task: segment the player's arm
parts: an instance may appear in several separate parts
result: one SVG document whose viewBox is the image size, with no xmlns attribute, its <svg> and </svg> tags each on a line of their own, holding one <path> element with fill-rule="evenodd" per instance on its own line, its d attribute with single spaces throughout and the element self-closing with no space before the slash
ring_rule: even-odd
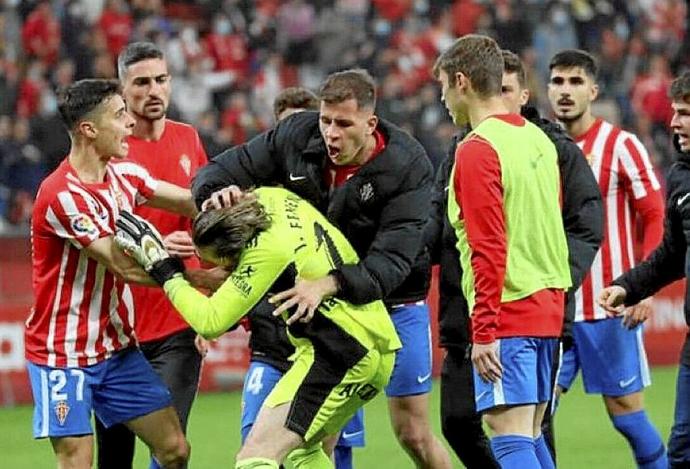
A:
<svg viewBox="0 0 690 469">
<path fill-rule="evenodd" d="M 423 244 L 424 230 L 430 209 L 430 198 L 433 181 L 431 165 L 425 155 L 416 159 L 416 163 L 409 166 L 407 173 L 401 175 L 402 183 L 398 193 L 387 202 L 381 213 L 377 234 L 366 255 L 356 264 L 346 264 L 333 272 L 338 284 L 338 296 L 354 304 L 363 304 L 385 298 L 407 278 Z"/>
<path fill-rule="evenodd" d="M 678 186 L 672 182 L 677 178 L 672 171 L 669 177 L 669 187 L 667 193 L 666 214 L 664 222 L 664 229 L 662 241 L 656 249 L 643 262 L 616 279 L 611 283 L 624 288 L 626 292 L 624 304 L 629 307 L 652 295 L 668 284 L 685 276 L 685 257 L 687 246 L 682 224 L 682 218 L 678 208 L 679 195 L 681 198 L 686 192 L 673 189 Z M 685 178 L 685 173 L 680 175 Z"/>
<path fill-rule="evenodd" d="M 664 227 L 664 205 L 659 182 L 656 176 L 648 154 L 641 142 L 634 136 L 630 136 L 624 139 L 617 149 L 622 170 L 626 183 L 626 188 L 630 193 L 634 211 L 641 218 L 643 233 L 643 258 L 647 257 L 658 245 L 662 239 Z"/>
<path fill-rule="evenodd" d="M 208 297 L 195 290 L 182 276 L 176 276 L 166 282 L 163 286 L 166 294 L 177 310 L 196 332 L 206 338 L 213 338 L 222 334 L 252 310 L 287 266 L 289 260 L 277 250 L 270 251 L 258 248 L 244 253 L 238 266 L 217 291 Z"/>
<path fill-rule="evenodd" d="M 204 202 L 215 192 L 228 186 L 235 185 L 243 189 L 270 183 L 283 168 L 281 157 L 283 147 L 290 143 L 291 128 L 281 121 L 276 127 L 258 135 L 246 143 L 230 148 L 212 158 L 206 166 L 200 168 L 192 183 L 191 189 L 196 206 L 200 208 Z"/>
<path fill-rule="evenodd" d="M 472 323 L 473 343 L 484 344 L 495 342 L 495 333 L 500 313 L 501 298 L 507 262 L 507 240 L 500 164 L 497 153 L 488 143 L 475 137 L 461 146 L 457 157 L 455 176 L 452 182 L 456 188 L 457 202 L 461 208 L 466 230 L 474 279 L 474 289 L 475 299 L 472 314 Z"/>
<path fill-rule="evenodd" d="M 152 286 L 157 284 L 140 265 L 130 257 L 126 255 L 117 247 L 112 236 L 108 236 L 97 239 L 84 248 L 87 255 L 102 264 L 112 273 L 126 282 Z"/>
<path fill-rule="evenodd" d="M 192 199 L 191 191 L 176 185 L 160 180 L 159 180 L 152 195 L 148 200 L 147 205 L 153 207 L 162 209 L 183 215 L 192 218 L 196 217 L 197 211 Z"/>
<path fill-rule="evenodd" d="M 474 280 L 474 305 L 472 311 L 472 362 L 482 379 L 494 382 L 502 376 L 502 368 L 498 354 L 495 334 L 500 317 L 501 299 L 507 260 L 507 238 L 500 162 L 497 153 L 488 143 L 480 139 L 474 138 L 464 143 L 458 150 L 453 183 L 456 189 L 455 193 L 462 211 L 470 252 L 471 267 Z"/>
</svg>

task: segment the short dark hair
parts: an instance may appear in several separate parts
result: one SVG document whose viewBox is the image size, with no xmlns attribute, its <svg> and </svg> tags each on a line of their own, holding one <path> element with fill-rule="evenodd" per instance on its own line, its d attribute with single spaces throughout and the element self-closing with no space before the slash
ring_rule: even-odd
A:
<svg viewBox="0 0 690 469">
<path fill-rule="evenodd" d="M 192 228 L 192 236 L 194 244 L 200 248 L 211 248 L 216 257 L 232 260 L 236 260 L 249 241 L 270 226 L 271 221 L 263 206 L 252 194 L 230 207 L 200 212 L 194 220 Z"/>
<path fill-rule="evenodd" d="M 687 71 L 682 74 L 673 80 L 669 92 L 669 96 L 672 101 L 686 101 L 690 96 L 690 71 Z"/>
<path fill-rule="evenodd" d="M 131 65 L 147 59 L 164 59 L 164 55 L 161 49 L 153 43 L 149 42 L 135 42 L 127 45 L 120 53 L 117 60 L 118 76 L 121 80 L 126 76 L 127 68 Z"/>
<path fill-rule="evenodd" d="M 504 62 L 504 73 L 511 74 L 516 73 L 518 81 L 521 88 L 526 88 L 527 81 L 526 78 L 526 73 L 522 62 L 518 55 L 508 50 L 502 50 L 502 54 Z"/>
<path fill-rule="evenodd" d="M 461 72 L 469 78 L 473 89 L 477 94 L 484 98 L 492 96 L 500 95 L 502 86 L 502 78 L 504 66 L 501 50 L 495 40 L 487 36 L 475 34 L 468 34 L 456 40 L 454 44 L 439 56 L 432 70 L 434 75 L 438 80 L 441 70 L 447 74 L 449 86 L 454 86 L 456 82 L 456 74 Z"/>
<path fill-rule="evenodd" d="M 335 104 L 343 102 L 350 99 L 355 99 L 359 108 L 366 108 L 375 109 L 376 105 L 376 83 L 372 76 L 364 69 L 352 69 L 334 73 L 328 76 L 319 91 L 319 99 L 324 102 L 330 104 Z"/>
<path fill-rule="evenodd" d="M 319 99 L 315 94 L 306 88 L 298 87 L 289 87 L 280 92 L 273 102 L 273 110 L 275 119 L 278 120 L 279 116 L 287 109 L 295 109 L 318 110 L 319 104 Z"/>
<path fill-rule="evenodd" d="M 596 80 L 598 73 L 598 66 L 594 57 L 586 51 L 578 49 L 568 49 L 556 53 L 551 60 L 549 66 L 550 71 L 556 68 L 569 68 L 578 67 L 582 68 L 587 75 Z"/>
<path fill-rule="evenodd" d="M 75 126 L 86 116 L 95 110 L 99 105 L 108 100 L 112 96 L 121 94 L 120 84 L 117 80 L 109 79 L 85 79 L 76 82 L 59 91 L 58 94 L 58 109 L 67 128 L 70 132 L 74 130 Z"/>
</svg>

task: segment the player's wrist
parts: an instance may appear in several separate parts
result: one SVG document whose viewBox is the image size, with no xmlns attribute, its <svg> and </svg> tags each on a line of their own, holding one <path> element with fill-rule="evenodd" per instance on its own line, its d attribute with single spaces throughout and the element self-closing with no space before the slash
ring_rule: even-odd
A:
<svg viewBox="0 0 690 469">
<path fill-rule="evenodd" d="M 185 269 L 184 264 L 181 259 L 174 257 L 168 257 L 154 263 L 148 271 L 148 273 L 158 284 L 162 286 L 169 280 L 178 275 L 182 275 Z"/>
</svg>

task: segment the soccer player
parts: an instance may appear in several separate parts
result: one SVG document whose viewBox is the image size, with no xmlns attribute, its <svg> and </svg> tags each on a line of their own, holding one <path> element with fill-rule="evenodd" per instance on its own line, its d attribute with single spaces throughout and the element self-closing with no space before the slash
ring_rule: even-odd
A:
<svg viewBox="0 0 690 469">
<path fill-rule="evenodd" d="M 256 305 L 247 317 L 249 328 L 251 332 L 249 343 L 251 354 L 250 364 L 245 376 L 242 395 L 241 434 L 244 442 L 256 419 L 263 402 L 282 376 L 292 366 L 289 357 L 293 355 L 295 350 L 288 338 L 284 320 L 273 316 L 274 307 L 265 300 Z M 352 447 L 364 447 L 363 409 L 359 409 L 355 415 L 343 428 L 341 434 L 324 440 L 324 452 L 334 455 L 336 469 L 352 469 Z M 308 110 L 314 111 L 319 109 L 319 101 L 317 96 L 309 90 L 299 87 L 290 87 L 280 92 L 273 102 L 274 116 L 277 122 L 297 112 Z"/>
<path fill-rule="evenodd" d="M 568 262 L 568 251 L 560 207 L 560 179 L 555 145 L 540 129 L 517 114 L 510 113 L 501 95 L 504 60 L 494 39 L 479 35 L 467 35 L 459 39 L 437 59 L 433 72 L 442 85 L 442 98 L 456 126 L 469 124 L 472 130 L 457 148 L 448 191 L 448 217 L 456 232 L 463 276 L 461 285 L 471 313 L 475 403 L 494 435 L 491 441 L 492 451 L 502 468 L 536 468 L 555 467 L 541 434 L 542 417 L 552 391 L 551 378 L 553 358 L 561 331 L 564 313 L 564 292 L 571 284 Z"/>
<path fill-rule="evenodd" d="M 131 291 L 125 281 L 153 285 L 153 280 L 134 262 L 114 246 L 115 221 L 121 211 L 130 210 L 143 203 L 191 217 L 197 213 L 188 190 L 152 178 L 144 168 L 123 159 L 127 156 L 134 120 L 127 112 L 116 80 L 82 80 L 68 87 L 60 96 L 59 110 L 70 134 L 72 145 L 69 155 L 40 186 L 32 217 L 33 271 L 35 306 L 26 324 L 26 355 L 34 400 L 34 437 L 50 439 L 60 467 L 92 468 L 92 432 L 90 422 L 92 410 L 105 426 L 123 423 L 149 446 L 155 459 L 165 468 L 182 468 L 188 458 L 189 448 L 181 429 L 169 392 L 137 347 Z"/>
<path fill-rule="evenodd" d="M 670 93 L 674 113 L 671 123 L 679 153 L 678 158 L 669 171 L 667 180 L 666 199 L 666 218 L 662 242 L 645 261 L 614 280 L 613 285 L 602 290 L 599 295 L 599 304 L 614 314 L 631 314 L 623 306 L 631 306 L 650 296 L 675 280 L 688 276 L 688 239 L 690 239 L 690 203 L 688 195 L 690 191 L 690 72 L 686 72 L 672 82 Z M 690 379 L 690 334 L 684 342 L 677 380 L 674 422 L 668 444 L 668 466 L 673 469 L 685 468 L 690 466 Z M 686 323 L 690 326 L 690 290 L 686 285 L 686 298 L 684 307 Z"/>
<path fill-rule="evenodd" d="M 428 394 L 431 389 L 431 351 L 428 307 L 425 302 L 429 281 L 429 257 L 426 251 L 421 252 L 423 230 L 429 211 L 432 169 L 424 150 L 418 142 L 394 125 L 375 116 L 376 93 L 374 80 L 365 70 L 346 70 L 327 77 L 319 92 L 320 113 L 304 111 L 286 118 L 270 130 L 241 145 L 221 153 L 200 170 L 191 187 L 198 205 L 221 207 L 232 202 L 232 194 L 237 187 L 222 188 L 232 185 L 243 187 L 280 184 L 305 198 L 325 214 L 344 233 L 362 259 L 356 264 L 343 264 L 322 278 L 307 281 L 302 279 L 292 288 L 274 296 L 275 301 L 285 301 L 275 310 L 279 313 L 299 302 L 299 313 L 311 314 L 325 297 L 337 296 L 354 304 L 363 304 L 381 298 L 386 303 L 403 345 L 396 358 L 396 366 L 386 390 L 393 427 L 399 441 L 418 466 L 445 469 L 451 465 L 448 453 L 431 431 L 428 413 Z"/>
<path fill-rule="evenodd" d="M 322 277 L 335 268 L 358 260 L 355 251 L 342 234 L 306 201 L 282 188 L 259 188 L 227 208 L 202 212 L 193 223 L 193 239 L 202 259 L 224 267 L 232 272 L 226 282 L 209 298 L 192 288 L 177 270 L 168 268 L 165 263 L 165 253 L 159 240 L 158 252 L 153 247 L 141 248 L 156 236 L 144 220 L 130 216 L 118 221 L 118 240 L 159 282 L 174 305 L 197 332 L 208 338 L 219 336 L 250 311 L 262 298 L 285 289 L 299 278 L 312 279 Z M 354 412 L 385 388 L 393 368 L 396 351 L 401 345 L 384 304 L 380 300 L 356 306 L 334 296 L 322 303 L 307 321 L 295 308 L 284 315 L 291 339 L 296 348 L 295 361 L 268 396 L 254 425 L 237 456 L 236 469 L 278 468 L 288 454 L 296 467 L 332 467 L 331 461 L 323 451 L 320 442 L 325 436 L 337 433 Z"/>
<path fill-rule="evenodd" d="M 449 155 L 441 164 L 437 173 L 431 215 L 425 231 L 433 260 L 440 264 L 440 287 L 439 329 L 441 345 L 446 349 L 441 378 L 441 410 L 443 434 L 464 465 L 470 469 L 499 467 L 493 456 L 474 402 L 474 387 L 470 354 L 470 342 L 469 311 L 460 286 L 462 273 L 458 262 L 457 239 L 447 216 L 447 188 L 458 141 L 470 130 L 466 129 L 457 136 L 450 149 Z M 603 210 L 598 186 L 580 150 L 558 125 L 539 117 L 534 108 L 526 107 L 529 97 L 524 69 L 518 55 L 503 49 L 504 69 L 502 80 L 502 97 L 509 112 L 517 114 L 521 112 L 544 131 L 556 146 L 563 190 L 562 217 L 569 249 L 569 262 L 573 284 L 578 286 L 591 265 L 602 239 Z M 567 310 L 575 306 L 571 301 L 567 301 Z M 545 422 L 551 422 L 548 413 L 544 418 Z M 545 438 L 550 428 L 544 428 Z"/>
<path fill-rule="evenodd" d="M 663 217 L 663 203 L 659 184 L 645 148 L 634 135 L 592 115 L 591 105 L 597 96 L 597 66 L 592 56 L 582 50 L 564 50 L 551 58 L 548 96 L 555 115 L 585 154 L 601 190 L 605 211 L 604 241 L 589 274 L 576 294 L 576 311 L 573 329 L 573 347 L 564 353 L 562 366 L 558 378 L 558 395 L 569 389 L 578 371 L 582 370 L 585 392 L 602 395 L 609 416 L 615 428 L 628 440 L 638 465 L 645 468 L 661 468 L 667 465 L 663 442 L 648 418 L 643 406 L 642 389 L 651 383 L 642 337 L 641 325 L 650 313 L 650 302 L 646 300 L 628 310 L 623 317 L 607 318 L 606 312 L 595 302 L 602 288 L 635 264 L 632 245 L 635 237 L 636 218 L 640 218 L 643 231 L 643 253 L 645 257 L 658 245 L 662 235 Z"/>
<path fill-rule="evenodd" d="M 162 51 L 153 43 L 137 42 L 128 45 L 118 56 L 118 72 L 128 110 L 136 122 L 127 141 L 129 148 L 128 159 L 144 167 L 152 177 L 188 188 L 198 168 L 208 161 L 197 133 L 191 126 L 167 119 L 166 112 L 170 101 L 171 79 Z M 197 391 L 202 355 L 206 345 L 201 337 L 197 341 L 201 351 L 195 345 L 196 334 L 180 316 L 160 290 L 141 286 L 133 286 L 132 291 L 135 316 L 135 329 L 142 353 L 169 389 L 183 430 L 186 430 L 188 416 Z M 166 247 L 172 255 L 185 259 L 189 267 L 199 267 L 190 235 L 191 218 L 145 206 L 138 206 L 135 212 L 153 223 L 165 237 Z M 115 425 L 107 429 L 96 419 L 96 430 L 98 445 L 98 468 L 103 469 L 131 469 L 135 445 L 134 435 L 123 425 Z"/>
</svg>

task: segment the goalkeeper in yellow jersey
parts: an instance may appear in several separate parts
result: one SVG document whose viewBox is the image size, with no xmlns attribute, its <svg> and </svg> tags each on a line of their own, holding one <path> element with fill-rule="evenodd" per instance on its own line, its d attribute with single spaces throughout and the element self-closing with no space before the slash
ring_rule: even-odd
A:
<svg viewBox="0 0 690 469">
<path fill-rule="evenodd" d="M 219 336 L 246 314 L 265 296 L 291 288 L 298 279 L 313 279 L 322 277 L 343 264 L 357 263 L 357 255 L 344 236 L 307 202 L 289 191 L 279 188 L 259 188 L 252 192 L 236 194 L 236 203 L 229 207 L 201 212 L 193 223 L 193 240 L 202 259 L 224 267 L 232 272 L 224 284 L 209 298 L 192 288 L 183 276 L 183 265 L 166 254 L 156 230 L 144 220 L 128 213 L 121 213 L 116 238 L 118 244 L 141 264 L 163 287 L 168 297 L 187 322 L 206 339 Z M 320 442 L 326 435 L 335 434 L 361 406 L 381 391 L 388 382 L 394 364 L 395 352 L 401 345 L 385 307 L 381 301 L 356 306 L 335 297 L 324 300 L 315 311 L 291 310 L 285 317 L 290 338 L 296 348 L 294 363 L 265 401 L 254 426 L 237 456 L 235 468 L 277 468 L 288 455 L 296 468 L 332 468 L 332 463 L 321 448 Z"/>
</svg>

